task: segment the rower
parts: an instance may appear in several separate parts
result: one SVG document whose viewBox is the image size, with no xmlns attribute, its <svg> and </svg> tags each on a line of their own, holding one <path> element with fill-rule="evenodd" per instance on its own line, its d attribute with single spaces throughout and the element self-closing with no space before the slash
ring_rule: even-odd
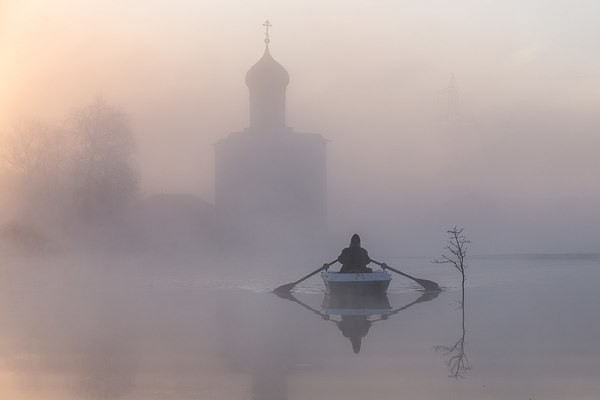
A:
<svg viewBox="0 0 600 400">
<path fill-rule="evenodd" d="M 342 273 L 370 273 L 374 271 L 366 266 L 372 261 L 369 256 L 367 250 L 361 247 L 361 240 L 359 234 L 354 234 L 351 239 L 350 246 L 344 249 L 337 260 L 342 266 L 339 272 Z"/>
<path fill-rule="evenodd" d="M 416 278 L 403 272 L 388 266 L 388 265 L 371 259 L 365 249 L 361 247 L 359 234 L 354 234 L 351 239 L 350 247 L 344 249 L 338 258 L 334 261 L 324 264 L 320 268 L 293 282 L 279 286 L 274 291 L 280 294 L 287 294 L 298 284 L 321 272 L 324 280 L 329 289 L 330 284 L 335 281 L 336 285 L 348 281 L 343 274 L 356 274 L 373 273 L 373 269 L 366 267 L 371 262 L 380 266 L 383 271 L 375 273 L 368 278 L 374 277 L 376 279 L 367 279 L 371 282 L 384 281 L 385 287 L 382 288 L 384 293 L 391 279 L 387 271 L 388 270 L 415 281 L 427 291 L 441 291 L 438 284 L 429 280 Z M 343 263 L 340 272 L 330 274 L 322 271 L 328 271 L 328 268 L 337 262 Z M 332 275 L 338 275 L 341 279 L 330 279 Z"/>
</svg>

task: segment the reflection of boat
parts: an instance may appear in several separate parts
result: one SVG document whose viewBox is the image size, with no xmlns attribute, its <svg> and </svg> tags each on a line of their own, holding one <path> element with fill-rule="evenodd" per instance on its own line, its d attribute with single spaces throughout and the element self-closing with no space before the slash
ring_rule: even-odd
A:
<svg viewBox="0 0 600 400">
<path fill-rule="evenodd" d="M 328 316 L 336 315 L 343 316 L 359 316 L 386 315 L 390 313 L 392 309 L 387 296 L 385 293 L 378 295 L 362 296 L 330 294 L 326 295 L 322 303 L 322 307 Z"/>
<path fill-rule="evenodd" d="M 339 316 L 340 320 L 335 322 L 343 335 L 351 341 L 354 353 L 360 352 L 363 337 L 367 335 L 372 324 L 371 316 L 378 315 L 383 318 L 389 314 L 392 310 L 387 296 L 384 292 L 377 295 L 342 295 L 333 293 L 326 296 L 321 307 L 325 310 L 325 313 L 331 320 L 331 316 Z"/>
<path fill-rule="evenodd" d="M 329 271 L 325 271 L 320 274 L 329 293 L 336 294 L 368 295 L 375 294 L 384 294 L 387 290 L 391 281 L 391 276 L 385 271 L 380 271 L 364 273 L 342 273 Z"/>
<path fill-rule="evenodd" d="M 323 319 L 335 323 L 345 337 L 351 341 L 354 353 L 358 353 L 361 348 L 362 340 L 368 333 L 373 323 L 386 320 L 392 316 L 418 303 L 429 301 L 435 299 L 439 294 L 439 292 L 425 292 L 417 299 L 401 307 L 393 309 L 390 305 L 388 297 L 384 292 L 377 295 L 342 295 L 334 293 L 327 294 L 322 303 L 323 312 L 310 306 L 299 300 L 290 293 L 284 294 L 278 294 L 278 296 L 294 302 L 318 315 Z"/>
</svg>

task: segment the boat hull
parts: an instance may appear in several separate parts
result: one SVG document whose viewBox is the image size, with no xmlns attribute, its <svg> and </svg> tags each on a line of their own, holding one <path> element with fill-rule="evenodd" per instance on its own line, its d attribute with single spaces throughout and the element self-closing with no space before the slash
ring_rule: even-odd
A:
<svg viewBox="0 0 600 400">
<path fill-rule="evenodd" d="M 343 273 L 326 271 L 320 274 L 329 293 L 337 295 L 372 295 L 385 294 L 391 282 L 391 277 L 387 272 L 383 271 L 368 273 Z"/>
</svg>

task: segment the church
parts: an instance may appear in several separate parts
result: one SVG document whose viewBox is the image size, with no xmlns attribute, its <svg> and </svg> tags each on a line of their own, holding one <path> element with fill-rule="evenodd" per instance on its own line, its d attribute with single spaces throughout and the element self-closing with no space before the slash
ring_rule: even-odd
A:
<svg viewBox="0 0 600 400">
<path fill-rule="evenodd" d="M 290 79 L 287 70 L 272 57 L 269 47 L 269 21 L 264 24 L 266 28 L 265 49 L 261 59 L 248 70 L 245 81 L 249 91 L 249 126 L 240 132 L 234 132 L 215 144 L 215 205 L 218 220 L 229 238 L 240 244 L 259 250 L 276 245 L 286 247 L 308 245 L 325 237 L 327 213 L 326 148 L 327 140 L 320 134 L 298 132 L 286 125 L 286 91 Z"/>
</svg>

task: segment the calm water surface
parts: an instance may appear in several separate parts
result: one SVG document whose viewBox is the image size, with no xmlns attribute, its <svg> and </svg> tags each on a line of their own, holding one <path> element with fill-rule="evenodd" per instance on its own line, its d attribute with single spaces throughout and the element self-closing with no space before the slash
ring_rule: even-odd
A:
<svg viewBox="0 0 600 400">
<path fill-rule="evenodd" d="M 3 265 L 0 300 L 0 399 L 255 399 L 259 400 L 293 399 L 596 399 L 600 398 L 600 296 L 597 287 L 600 276 L 600 259 L 593 257 L 518 257 L 472 259 L 463 313 L 460 307 L 459 276 L 445 266 L 430 265 L 427 260 L 397 260 L 395 265 L 414 275 L 436 280 L 447 289 L 438 296 L 422 294 L 412 283 L 396 277 L 387 296 L 365 304 L 350 304 L 326 297 L 318 276 L 297 289 L 293 298 L 282 299 L 268 290 L 310 271 L 251 274 L 223 269 L 218 272 L 179 270 L 167 273 L 112 266 L 100 274 L 97 265 L 84 267 L 56 262 L 41 266 L 32 260 Z"/>
</svg>

